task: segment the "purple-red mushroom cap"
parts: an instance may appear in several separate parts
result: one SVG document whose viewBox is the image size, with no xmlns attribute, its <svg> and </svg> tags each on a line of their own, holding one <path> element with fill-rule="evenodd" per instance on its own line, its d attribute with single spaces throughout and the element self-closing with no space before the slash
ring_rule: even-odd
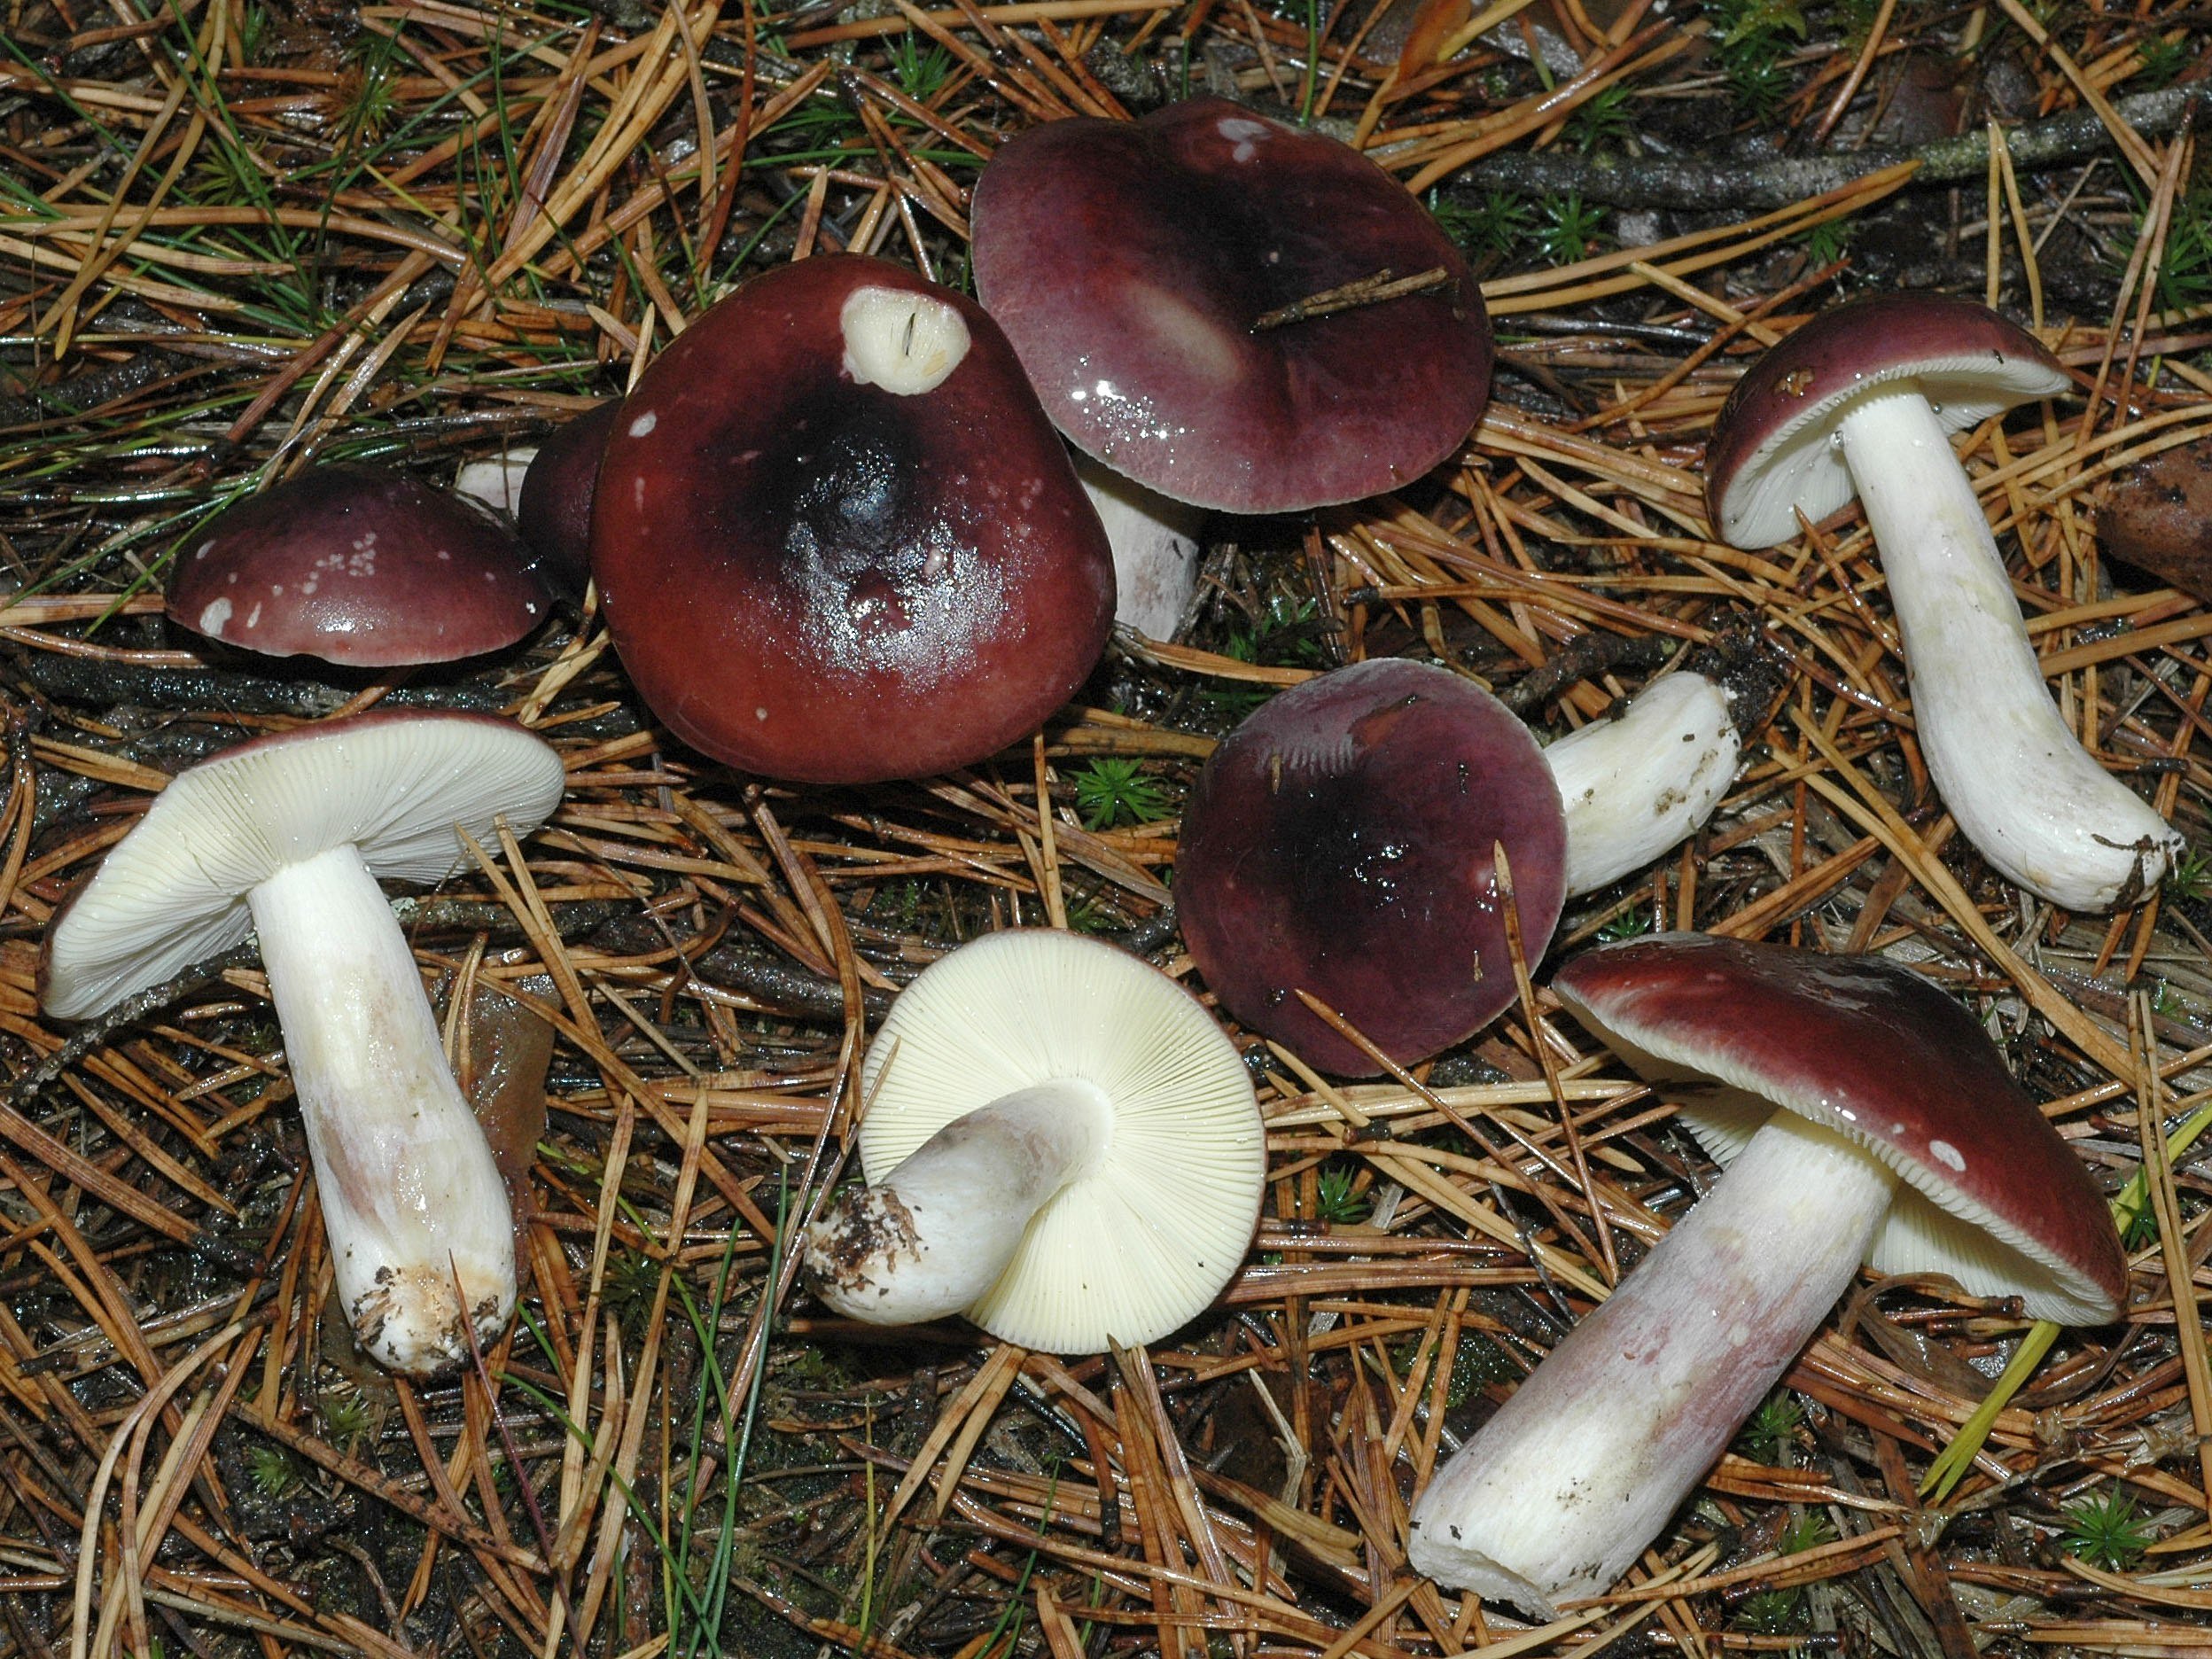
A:
<svg viewBox="0 0 2212 1659">
<path fill-rule="evenodd" d="M 173 564 L 165 603 L 172 621 L 219 643 L 270 655 L 306 655 L 344 666 L 398 667 L 452 661 L 504 649 L 533 632 L 550 611 L 550 595 L 517 536 L 487 509 L 404 474 L 372 467 L 334 463 L 312 469 L 222 513 Z"/>
<path fill-rule="evenodd" d="M 1032 128 L 997 151 L 975 188 L 972 222 L 977 291 L 1012 341 L 1052 417 L 1079 448 L 1161 495 L 1240 514 L 1283 512 L 1372 496 L 1416 479 L 1453 455 L 1473 427 L 1487 397 L 1493 350 L 1478 287 L 1460 253 L 1416 200 L 1371 160 L 1336 141 L 1207 97 L 1172 105 L 1135 122 L 1077 118 Z M 1274 327 L 1256 326 L 1268 313 L 1386 272 L 1401 280 L 1435 270 L 1443 277 L 1424 291 Z"/>
<path fill-rule="evenodd" d="M 577 416 L 552 433 L 532 458 L 516 503 L 517 527 L 540 570 L 555 591 L 574 597 L 582 594 L 588 581 L 591 513 L 599 468 L 622 405 L 615 399 Z"/>
<path fill-rule="evenodd" d="M 1334 671 L 1278 695 L 1245 720 L 1211 756 L 1186 803 L 1174 885 L 1182 933 L 1210 988 L 1237 1019 L 1328 1071 L 1366 1076 L 1382 1068 L 1299 1000 L 1302 989 L 1330 1007 L 1395 1062 L 1411 1064 L 1469 1036 L 1512 1002 L 1517 992 L 1493 848 L 1506 849 L 1526 959 L 1540 958 L 1563 905 L 1566 827 L 1554 777 L 1529 729 L 1488 692 L 1446 670 L 1401 659 L 1379 659 Z"/>
<path fill-rule="evenodd" d="M 1706 460 L 1708 516 L 1720 539 L 1748 549 L 1778 545 L 1797 534 L 1797 513 L 1816 523 L 1847 505 L 1858 493 L 1834 432 L 1844 411 L 1862 393 L 1901 381 L 1916 381 L 1946 431 L 1961 431 L 2025 401 L 2061 393 L 2071 382 L 2062 365 L 2033 335 L 1979 302 L 1941 294 L 1891 294 L 1856 300 L 1816 316 L 1768 352 L 1736 382 L 1717 418 Z"/>
<path fill-rule="evenodd" d="M 926 775 L 978 760 L 1034 731 L 1094 668 L 1110 634 L 1115 593 L 1110 549 L 1100 523 L 1002 332 L 978 305 L 900 268 L 871 258 L 815 257 L 758 276 L 691 324 L 646 370 L 625 402 L 597 476 L 591 560 L 618 650 L 639 692 L 673 732 L 704 752 L 752 772 L 798 782 L 853 783 Z"/>
<path fill-rule="evenodd" d="M 1726 1164 L 1779 1109 L 1842 1134 L 1896 1172 L 1904 1183 L 1868 1253 L 1880 1273 L 1945 1273 L 1976 1297 L 2018 1297 L 2029 1316 L 2073 1326 L 2107 1323 L 2126 1305 L 2126 1265 L 2106 1202 L 2086 1169 L 2005 1068 L 1998 1052 L 1969 1013 L 1926 978 L 1881 958 L 1831 956 L 1702 935 L 1678 934 L 1630 940 L 1586 951 L 1558 970 L 1551 984 L 1563 1002 L 1648 1080 L 1665 1083 L 1686 1125 L 1712 1156 Z"/>
</svg>

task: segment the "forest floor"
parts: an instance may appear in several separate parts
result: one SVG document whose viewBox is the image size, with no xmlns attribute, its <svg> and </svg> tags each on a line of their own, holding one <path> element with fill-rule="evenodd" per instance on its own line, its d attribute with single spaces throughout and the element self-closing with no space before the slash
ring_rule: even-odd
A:
<svg viewBox="0 0 2212 1659">
<path fill-rule="evenodd" d="M 933 1659 L 1811 1652 L 1962 1659 L 1982 1653 L 2212 1654 L 2212 1387 L 2201 1325 L 2212 1199 L 2193 1114 L 2212 1094 L 2212 868 L 2200 853 L 2116 917 L 2066 915 L 1990 871 L 1930 793 L 1879 564 L 1856 510 L 1764 554 L 1727 548 L 1706 523 L 1701 463 L 1727 388 L 1765 346 L 1855 293 L 1935 288 L 1988 300 L 2040 331 L 2077 384 L 1966 442 L 2060 705 L 2102 759 L 2208 849 L 2206 556 L 2156 575 L 2103 553 L 2104 495 L 2150 456 L 2212 440 L 2212 172 L 2190 136 L 2212 74 L 2212 25 L 2193 3 L 1509 0 L 1473 19 L 1463 0 L 963 0 L 747 11 L 739 4 L 0 0 L 0 1655 L 927 1655 Z M 1547 738 L 1600 717 L 1671 658 L 1733 631 L 1772 671 L 1777 693 L 1714 823 L 1655 868 L 1570 905 L 1551 950 L 1677 926 L 1906 961 L 1965 1000 L 2131 1224 L 2125 1320 L 2060 1336 L 1948 1485 L 1927 1480 L 2031 1328 L 2021 1312 L 1924 1281 L 1864 1278 L 1624 1585 L 1540 1626 L 1407 1571 L 1409 1499 L 1458 1445 L 1712 1174 L 1687 1133 L 1544 994 L 1400 1081 L 1343 1087 L 1235 1031 L 1259 1078 L 1270 1162 L 1258 1239 L 1214 1310 L 1150 1349 L 1065 1361 L 992 1342 L 959 1320 L 891 1333 L 835 1318 L 807 1293 L 784 1242 L 835 1184 L 865 1034 L 900 985 L 979 932 L 1054 922 L 1116 939 L 1190 978 L 1168 907 L 1181 800 L 1214 741 L 1275 690 L 1363 656 L 1437 658 L 1492 687 Z M 855 789 L 756 783 L 666 737 L 632 690 L 588 603 L 500 658 L 395 677 L 316 674 L 207 645 L 160 614 L 165 565 L 213 512 L 315 461 L 374 461 L 444 484 L 623 390 L 658 347 L 749 275 L 814 252 L 870 251 L 965 287 L 967 192 L 996 146 L 1042 120 L 1132 115 L 1207 90 L 1355 142 L 1427 202 L 1482 277 L 1499 347 L 1492 406 L 1456 461 L 1388 499 L 1210 528 L 1201 598 L 1172 643 L 1125 639 L 1040 739 L 955 775 Z M 534 1163 L 523 1314 L 465 1376 L 409 1385 L 364 1359 L 340 1318 L 268 987 L 253 959 L 225 961 L 89 1036 L 39 1012 L 37 952 L 55 907 L 174 772 L 244 737 L 370 704 L 509 711 L 560 748 L 570 792 L 551 822 L 409 912 L 411 942 L 448 1000 L 471 1094 Z"/>
</svg>

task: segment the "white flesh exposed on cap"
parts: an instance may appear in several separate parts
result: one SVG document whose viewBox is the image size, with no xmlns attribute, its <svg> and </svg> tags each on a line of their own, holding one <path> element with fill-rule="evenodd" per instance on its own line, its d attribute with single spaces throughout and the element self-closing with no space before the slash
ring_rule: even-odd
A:
<svg viewBox="0 0 2212 1659">
<path fill-rule="evenodd" d="M 823 1298 L 854 1318 L 891 1324 L 958 1310 L 993 1335 L 1027 1347 L 1071 1354 L 1150 1341 L 1184 1324 L 1210 1303 L 1241 1261 L 1257 1219 L 1265 1172 L 1265 1139 L 1252 1087 L 1236 1050 L 1200 1002 L 1147 962 L 1101 942 L 1053 931 L 1016 931 L 985 936 L 943 958 L 902 992 L 864 1064 L 859 1151 L 872 1188 L 845 1196 L 807 1231 L 806 1266 Z"/>
<path fill-rule="evenodd" d="M 1593 722 L 1551 744 L 1544 752 L 1559 791 L 1567 822 L 1565 891 L 1571 897 L 1594 891 L 1647 864 L 1702 828 L 1735 778 L 1741 743 L 1723 689 L 1702 674 L 1681 671 L 1657 681 L 1631 702 L 1617 718 Z"/>
<path fill-rule="evenodd" d="M 1917 387 L 1908 384 L 1874 390 L 1851 407 L 1841 424 L 1841 441 L 1878 548 L 1903 639 L 1919 742 L 1937 791 L 1970 843 L 2009 879 L 2066 908 L 2099 912 L 2133 902 L 2156 889 L 2177 853 L 2181 839 L 2151 806 L 2097 764 L 2061 717 L 2045 680 L 1987 518 L 1936 416 Z"/>
<path fill-rule="evenodd" d="M 1847 1289 L 1898 1185 L 1888 1166 L 1834 1133 L 1780 1111 L 1714 1187 L 1593 1313 L 1583 1319 L 1429 1485 L 1413 1509 L 1408 1555 L 1414 1569 L 1437 1580 L 1548 1618 L 1560 1601 L 1606 1592 L 1660 1530 Z"/>
</svg>

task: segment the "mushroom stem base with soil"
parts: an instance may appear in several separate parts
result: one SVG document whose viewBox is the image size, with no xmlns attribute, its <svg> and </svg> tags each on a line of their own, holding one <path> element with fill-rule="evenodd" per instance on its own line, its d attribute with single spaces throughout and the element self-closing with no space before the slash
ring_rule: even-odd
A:
<svg viewBox="0 0 2212 1659">
<path fill-rule="evenodd" d="M 1600 1307 L 1585 1317 L 1434 1480 L 1414 1508 L 1410 1563 L 1436 1580 L 1549 1617 L 1559 1601 L 1606 1591 L 1665 1524 L 1846 1289 L 1890 1203 L 1897 1179 L 1884 1164 L 1834 1133 L 1783 1114 L 1760 1129 L 1723 1178 Z"/>
<path fill-rule="evenodd" d="M 874 1323 L 907 1324 L 957 1313 L 975 1305 L 1005 1273 L 1035 1212 L 1102 1155 L 1112 1135 L 1113 1106 L 1102 1089 L 1081 1079 L 1061 1079 L 1017 1090 L 950 1122 L 928 1139 L 882 1182 L 844 1196 L 806 1230 L 806 1264 L 824 1302 L 843 1313 Z"/>
<path fill-rule="evenodd" d="M 2006 877 L 2067 908 L 2101 911 L 2133 903 L 2157 885 L 2169 867 L 2179 839 L 2158 814 L 2091 757 L 2058 711 L 2028 635 L 2003 560 L 1970 480 L 1958 462 L 1940 419 L 1916 383 L 1906 381 L 1871 390 L 1850 409 L 1839 428 L 1843 452 L 1882 560 L 1906 661 L 1919 741 L 1936 789 L 1968 840 Z"/>
<path fill-rule="evenodd" d="M 312 1156 L 340 1304 L 362 1345 L 386 1366 L 419 1375 L 465 1358 L 469 1348 L 459 1314 L 464 1306 L 481 1341 L 496 1337 L 512 1311 L 517 1291 L 510 1205 L 486 1137 L 453 1079 L 416 963 L 382 891 L 352 844 L 278 870 L 247 895 Z"/>
</svg>

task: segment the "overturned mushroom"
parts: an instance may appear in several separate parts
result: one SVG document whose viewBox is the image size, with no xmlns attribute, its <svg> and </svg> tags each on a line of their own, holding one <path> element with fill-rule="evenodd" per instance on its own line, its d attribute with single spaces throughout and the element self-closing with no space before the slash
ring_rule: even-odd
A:
<svg viewBox="0 0 2212 1659">
<path fill-rule="evenodd" d="M 2104 910 L 2132 904 L 2157 887 L 2181 845 L 2171 827 L 2084 750 L 2056 707 L 2021 615 L 2001 552 L 1948 434 L 2029 399 L 2054 395 L 2070 384 L 2062 366 L 2030 335 L 1979 304 L 1933 295 L 1892 295 L 1824 313 L 1775 347 L 1736 386 L 1717 419 L 1708 460 L 1709 516 L 1723 538 L 1742 548 L 1771 547 L 1795 534 L 1798 510 L 1816 521 L 1859 496 L 1881 557 L 1907 665 L 1918 741 L 1936 787 L 1969 842 L 2010 880 L 2069 909 Z"/>
<path fill-rule="evenodd" d="M 502 816 L 518 834 L 535 828 L 557 805 L 565 777 L 559 756 L 540 738 L 511 722 L 466 714 L 374 713 L 253 740 L 177 775 L 49 927 L 41 963 L 42 1002 L 58 1018 L 86 1018 L 256 934 L 307 1133 L 340 1301 L 363 1348 L 397 1371 L 428 1374 L 466 1356 L 469 1327 L 485 1342 L 504 1328 L 517 1296 L 510 1208 L 495 1159 L 448 1068 L 413 955 L 378 884 L 380 877 L 424 884 L 443 880 L 466 858 L 456 825 L 485 840 Z"/>
<path fill-rule="evenodd" d="M 2085 1169 L 2015 1083 L 1971 1015 L 1927 981 L 1881 959 L 1833 957 L 1700 935 L 1670 935 L 1588 951 L 1557 973 L 1553 987 L 1577 1017 L 1667 1095 L 1726 1173 L 1602 1303 L 1589 1313 L 1432 1481 L 1413 1508 L 1408 1559 L 1421 1573 L 1547 1617 L 1562 1600 L 1603 1593 L 1650 1542 L 1842 1294 L 1863 1260 L 1885 1272 L 1946 1273 L 1975 1296 L 2019 1297 L 2030 1316 L 2076 1325 L 2114 1319 L 2126 1297 L 2126 1266 L 2105 1203 Z"/>
<path fill-rule="evenodd" d="M 858 1150 L 871 1186 L 845 1196 L 806 1231 L 805 1262 L 818 1295 L 839 1312 L 873 1323 L 902 1324 L 961 1312 L 1001 1339 L 1055 1352 L 1088 1352 L 1153 1340 L 1185 1324 L 1209 1304 L 1240 1263 L 1257 1220 L 1265 1166 L 1264 1137 L 1252 1087 L 1235 1048 L 1198 1001 L 1149 964 L 1107 944 L 1058 931 L 1016 931 L 981 937 L 932 964 L 898 996 L 864 1063 Z"/>
</svg>

